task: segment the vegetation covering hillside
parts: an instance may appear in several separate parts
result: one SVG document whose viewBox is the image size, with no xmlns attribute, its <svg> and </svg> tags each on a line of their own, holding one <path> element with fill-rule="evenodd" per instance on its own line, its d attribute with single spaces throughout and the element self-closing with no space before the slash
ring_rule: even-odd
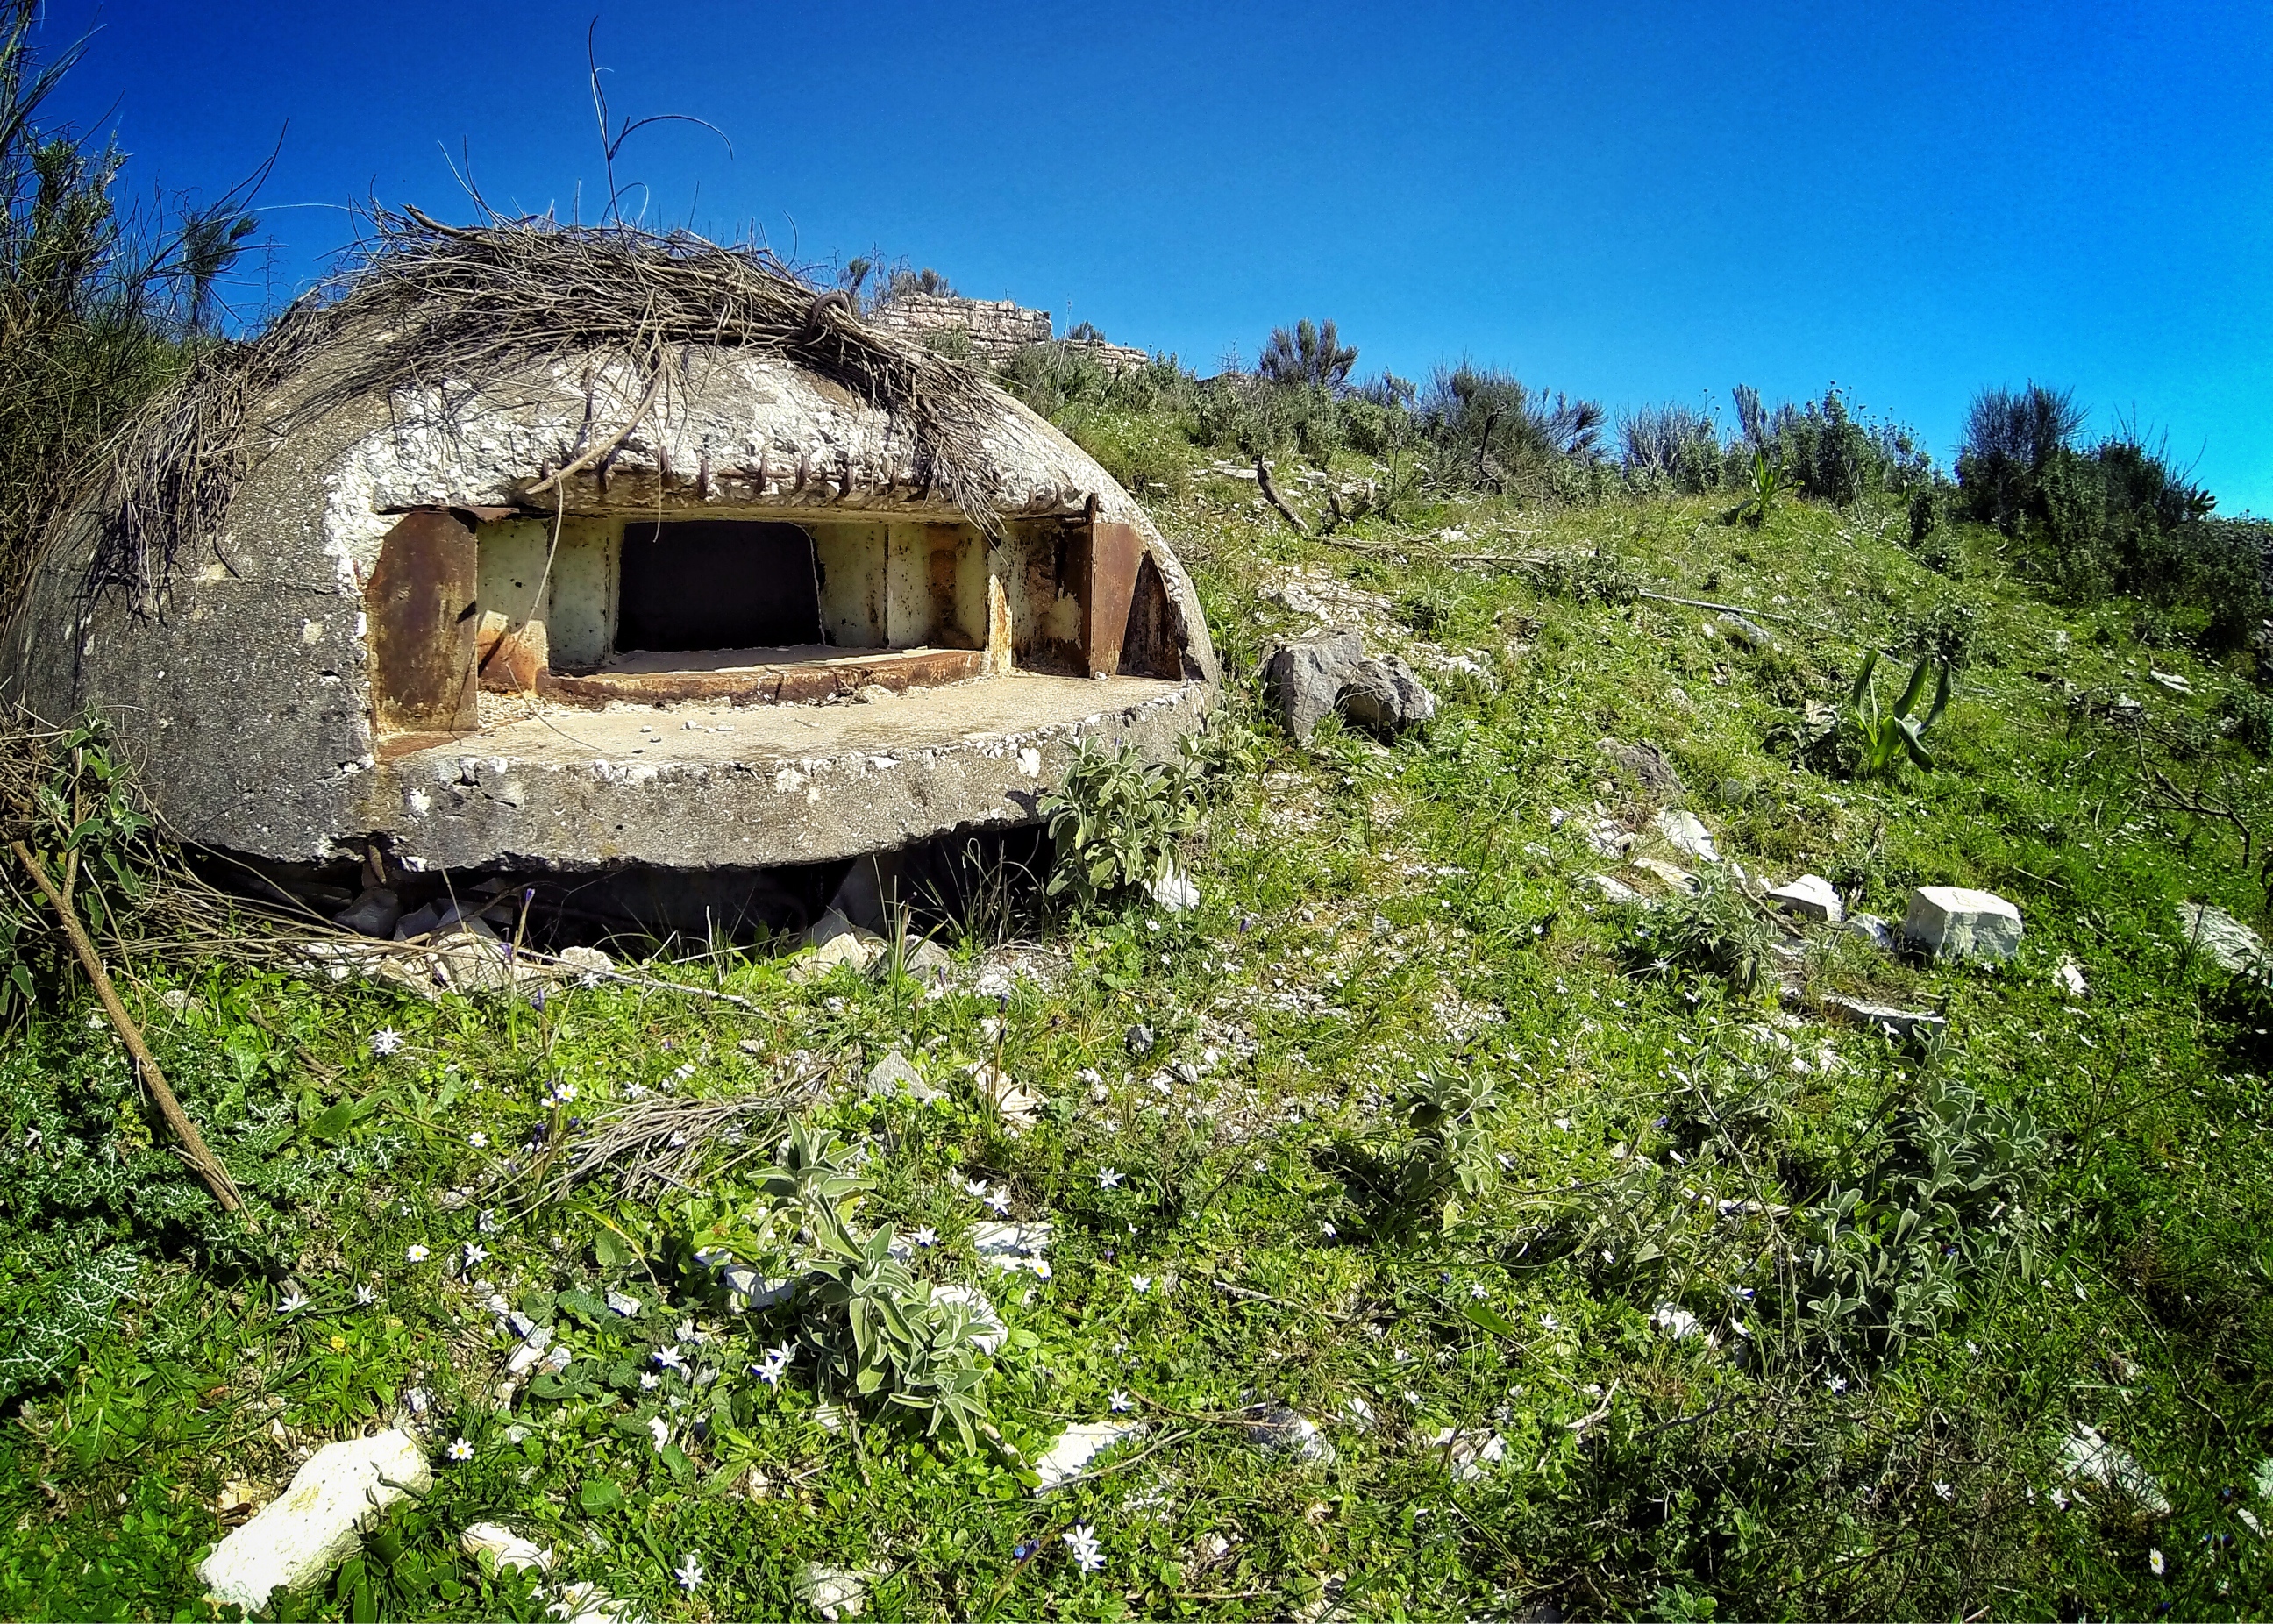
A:
<svg viewBox="0 0 2273 1624">
<path fill-rule="evenodd" d="M 436 1480 L 319 1594 L 277 1605 L 317 1616 L 530 1615 L 578 1579 L 656 1619 L 799 1613 L 821 1568 L 859 1573 L 872 1616 L 1926 1615 L 2264 1612 L 2273 1500 L 2273 1193 L 2261 984 L 2217 969 L 2180 923 L 2187 901 L 2262 920 L 2267 709 L 2247 646 L 2186 582 L 2062 583 L 2044 568 L 2044 505 L 2000 531 L 1892 437 L 1837 500 L 1759 489 L 1740 426 L 1695 484 L 1549 444 L 1527 464 L 1489 428 L 1462 446 L 1394 397 L 1136 378 L 1045 396 L 1057 357 L 1032 356 L 1024 386 L 1137 485 L 1197 577 L 1232 678 L 1179 846 L 1203 902 L 1181 915 L 1111 889 L 1084 912 L 1025 891 L 949 923 L 952 977 L 791 977 L 799 959 L 730 949 L 649 965 L 646 984 L 441 1000 L 277 971 L 132 957 L 127 1001 L 251 1205 L 229 1219 L 167 1151 L 93 1005 L 44 949 L 0 1066 L 0 1273 L 10 1305 L 0 1363 L 0 1611 L 13 1616 L 197 1615 L 196 1560 L 320 1441 L 400 1420 L 429 1443 Z M 1407 657 L 1444 701 L 1430 724 L 1391 740 L 1326 723 L 1305 750 L 1271 720 L 1253 676 L 1266 642 L 1331 624 Z M 1765 883 L 1823 874 L 1853 909 L 1898 919 L 1914 885 L 1985 887 L 2021 906 L 2027 936 L 2006 964 L 1943 965 L 1887 953 L 1849 929 L 1771 919 L 1736 872 Z M 1869 776 L 1849 700 L 1871 648 L 1885 709 L 1923 651 L 1955 674 L 1929 754 Z M 464 1528 L 502 1522 L 558 1553 L 543 1596 L 460 1553 Z M 1037 1467 L 1069 1424 L 1143 1425 L 1069 1484 L 1037 1493 Z M 1824 1018 L 1833 993 L 1948 1018 L 1914 1042 Z M 1662 843 L 1661 810 L 1694 812 L 1718 842 L 1717 865 Z M 861 1080 L 896 1051 L 939 1098 L 874 1097 Z M 749 1310 L 729 1293 L 784 1278 L 795 1293 Z M 1704 874 L 1691 899 L 1634 857 Z M 1258 494 L 1257 452 L 1302 532 Z"/>
</svg>

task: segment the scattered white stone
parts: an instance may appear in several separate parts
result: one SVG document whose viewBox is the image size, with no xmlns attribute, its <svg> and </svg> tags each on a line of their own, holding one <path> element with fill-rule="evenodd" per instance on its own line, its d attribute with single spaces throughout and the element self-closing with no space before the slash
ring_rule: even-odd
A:
<svg viewBox="0 0 2273 1624">
<path fill-rule="evenodd" d="M 1069 1425 L 1033 1464 L 1039 1479 L 1034 1493 L 1043 1494 L 1083 1474 L 1095 1457 L 1129 1440 L 1144 1435 L 1149 1430 L 1148 1424 L 1140 1421 L 1129 1423 L 1097 1422 Z"/>
<path fill-rule="evenodd" d="M 638 1299 L 619 1291 L 611 1289 L 605 1293 L 604 1304 L 610 1310 L 626 1318 L 635 1317 L 641 1312 L 641 1304 Z"/>
<path fill-rule="evenodd" d="M 980 1261 L 1001 1270 L 1031 1269 L 1046 1277 L 1048 1266 L 1041 1261 L 1051 1238 L 1051 1225 L 1046 1222 L 1016 1223 L 988 1221 L 975 1224 L 971 1234 L 974 1251 Z"/>
<path fill-rule="evenodd" d="M 1947 1032 L 1947 1017 L 1932 1012 L 1905 1010 L 1895 1007 L 1855 999 L 1838 995 L 1827 995 L 1821 1001 L 1826 1014 L 1872 1031 L 1884 1029 L 1898 1041 L 1937 1037 Z"/>
<path fill-rule="evenodd" d="M 539 1362 L 545 1355 L 551 1343 L 552 1332 L 549 1328 L 539 1326 L 532 1328 L 507 1358 L 506 1368 L 507 1374 L 518 1376 Z"/>
<path fill-rule="evenodd" d="M 197 1571 L 216 1601 L 252 1611 L 266 1607 L 273 1590 L 302 1590 L 319 1582 L 360 1546 L 361 1537 L 394 1501 L 429 1491 L 432 1478 L 424 1452 L 408 1433 L 395 1428 L 375 1436 L 327 1444 L 302 1465 L 283 1493 L 226 1537 Z"/>
<path fill-rule="evenodd" d="M 1767 900 L 1781 911 L 1831 924 L 1841 923 L 1844 910 L 1837 893 L 1827 879 L 1810 872 L 1767 892 Z"/>
<path fill-rule="evenodd" d="M 1644 857 L 1632 860 L 1634 867 L 1656 878 L 1670 888 L 1686 894 L 1695 894 L 1700 888 L 1700 882 L 1695 875 L 1673 864 L 1654 857 Z"/>
<path fill-rule="evenodd" d="M 971 1343 L 982 1355 L 993 1356 L 1007 1343 L 1008 1330 L 995 1308 L 982 1292 L 972 1287 L 953 1283 L 933 1287 L 933 1300 L 961 1304 L 970 1311 L 973 1322 Z"/>
<path fill-rule="evenodd" d="M 547 1615 L 567 1624 L 626 1624 L 636 1616 L 630 1604 L 610 1596 L 589 1580 L 565 1584 L 558 1593 L 558 1598 L 547 1605 Z"/>
<path fill-rule="evenodd" d="M 1242 1411 L 1242 1424 L 1250 1442 L 1270 1451 L 1289 1455 L 1298 1462 L 1332 1464 L 1337 1457 L 1335 1449 L 1317 1424 L 1286 1405 L 1264 1403 L 1250 1405 Z"/>
<path fill-rule="evenodd" d="M 461 1534 L 461 1546 L 465 1554 L 477 1559 L 487 1555 L 495 1568 L 536 1568 L 549 1571 L 555 1560 L 554 1553 L 497 1523 L 480 1523 L 469 1526 Z"/>
<path fill-rule="evenodd" d="M 886 1097 L 897 1095 L 920 1104 L 943 1097 L 941 1091 L 932 1087 L 897 1048 L 891 1049 L 866 1074 L 864 1089 L 870 1097 Z"/>
<path fill-rule="evenodd" d="M 1694 1313 L 1673 1304 L 1660 1304 L 1654 1312 L 1652 1321 L 1659 1330 L 1677 1342 L 1699 1334 L 1702 1330 L 1701 1323 Z"/>
<path fill-rule="evenodd" d="M 2220 967 L 2231 972 L 2262 971 L 2269 968 L 2265 944 L 2257 933 L 2223 909 L 2213 905 L 2189 902 L 2178 905 L 2180 928 L 2188 944 L 2198 948 Z"/>
<path fill-rule="evenodd" d="M 2068 998 L 2076 999 L 2083 998 L 2088 991 L 2088 984 L 2082 969 L 2073 958 L 2063 958 L 2054 971 L 2054 982 Z"/>
<path fill-rule="evenodd" d="M 2016 906 L 1994 894 L 1958 887 L 1927 887 L 1913 890 L 1901 932 L 1902 938 L 1937 956 L 1953 959 L 1974 958 L 1993 962 L 2007 958 L 2017 949 L 2023 933 L 2022 917 Z"/>
<path fill-rule="evenodd" d="M 1882 951 L 1891 953 L 1898 947 L 1895 935 L 1888 921 L 1874 914 L 1864 913 L 1853 916 L 1843 922 L 1848 932 L 1864 939 Z"/>
<path fill-rule="evenodd" d="M 793 1578 L 793 1589 L 798 1597 L 813 1608 L 816 1617 L 831 1624 L 835 1621 L 861 1618 L 866 1605 L 869 1575 L 860 1571 L 829 1567 L 808 1561 L 797 1569 Z"/>
<path fill-rule="evenodd" d="M 571 946 L 562 949 L 557 956 L 559 962 L 564 968 L 604 976 L 613 972 L 616 965 L 611 955 L 602 949 L 582 946 Z"/>
<path fill-rule="evenodd" d="M 1147 886 L 1148 892 L 1156 904 L 1168 913 L 1183 913 L 1195 910 L 1199 907 L 1201 899 L 1198 887 L 1181 866 L 1172 866 L 1167 874 Z"/>
<path fill-rule="evenodd" d="M 1716 863 L 1721 860 L 1713 836 L 1701 820 L 1687 810 L 1661 809 L 1654 821 L 1654 829 L 1667 842 L 1684 854 L 1708 863 Z"/>
<path fill-rule="evenodd" d="M 2123 1495 L 2151 1516 L 2165 1516 L 2171 1513 L 2172 1505 L 2159 1486 L 2130 1453 L 2107 1441 L 2092 1427 L 2080 1424 L 2062 1445 L 2059 1464 L 2069 1479 Z"/>
<path fill-rule="evenodd" d="M 1614 858 L 1623 857 L 1634 842 L 1635 835 L 1613 819 L 1602 819 L 1595 821 L 1588 827 L 1586 836 L 1588 844 L 1597 856 Z"/>
<path fill-rule="evenodd" d="M 1611 876 L 1598 874 L 1586 876 L 1587 881 L 1598 887 L 1607 901 L 1616 904 L 1631 904 L 1647 902 L 1642 894 Z"/>
<path fill-rule="evenodd" d="M 904 938 L 901 962 L 904 973 L 916 979 L 935 985 L 946 980 L 953 972 L 953 958 L 940 944 L 928 939 L 910 935 Z"/>
<path fill-rule="evenodd" d="M 1430 1448 L 1441 1451 L 1457 1482 L 1476 1481 L 1487 1475 L 1487 1469 L 1502 1463 L 1505 1457 L 1506 1442 L 1501 1435 L 1479 1429 L 1461 1431 L 1445 1427 L 1436 1432 L 1428 1441 Z"/>
<path fill-rule="evenodd" d="M 2181 694 L 2190 694 L 2194 692 L 2190 680 L 2182 675 L 2150 669 L 2149 675 L 2149 680 L 2172 692 Z"/>
</svg>

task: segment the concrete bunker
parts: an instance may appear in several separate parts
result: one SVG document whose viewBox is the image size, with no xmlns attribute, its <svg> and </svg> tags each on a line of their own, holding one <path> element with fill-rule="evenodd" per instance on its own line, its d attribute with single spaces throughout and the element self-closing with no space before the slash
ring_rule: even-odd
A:
<svg viewBox="0 0 2273 1624">
<path fill-rule="evenodd" d="M 692 904 L 720 877 L 756 895 L 790 869 L 821 874 L 950 835 L 1025 829 L 1084 741 L 1128 741 L 1157 756 L 1204 719 L 1219 673 L 1190 580 L 1138 505 L 1076 445 L 973 371 L 884 332 L 748 251 L 528 223 L 462 230 L 398 221 L 390 250 L 324 298 L 293 308 L 264 336 L 191 377 L 124 448 L 102 495 L 58 527 L 5 640 L 0 685 L 41 715 L 109 715 L 176 834 L 294 882 L 353 886 L 358 875 L 517 876 L 586 888 L 604 879 Z M 486 277 L 499 263 L 586 291 L 574 341 L 499 342 Z M 253 447 L 184 500 L 171 449 L 184 438 Z M 658 319 L 656 285 L 685 296 Z"/>
</svg>

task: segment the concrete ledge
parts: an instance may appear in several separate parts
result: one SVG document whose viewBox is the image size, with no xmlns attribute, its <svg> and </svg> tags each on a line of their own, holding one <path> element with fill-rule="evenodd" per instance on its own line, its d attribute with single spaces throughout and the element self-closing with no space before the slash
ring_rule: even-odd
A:
<svg viewBox="0 0 2273 1624">
<path fill-rule="evenodd" d="M 810 707 L 614 707 L 599 713 L 557 707 L 386 762 L 372 774 L 363 809 L 371 834 L 385 835 L 395 857 L 411 869 L 537 865 L 571 871 L 629 863 L 679 868 L 757 867 L 824 861 L 899 847 L 956 827 L 1031 822 L 1041 796 L 1061 785 L 1083 741 L 1133 742 L 1149 760 L 1166 760 L 1182 736 L 1203 725 L 1214 692 L 1207 685 L 1131 677 L 1101 680 L 1015 674 L 866 703 Z"/>
</svg>

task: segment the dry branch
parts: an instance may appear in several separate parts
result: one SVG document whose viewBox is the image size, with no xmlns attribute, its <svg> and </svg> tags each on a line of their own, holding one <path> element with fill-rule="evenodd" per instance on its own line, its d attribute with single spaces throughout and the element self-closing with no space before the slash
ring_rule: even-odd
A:
<svg viewBox="0 0 2273 1624">
<path fill-rule="evenodd" d="M 55 911 L 81 966 L 94 985 L 111 1023 L 135 1061 L 141 1079 L 176 1139 L 182 1159 L 199 1174 L 226 1210 L 244 1215 L 249 1228 L 253 1222 L 229 1171 L 206 1146 L 197 1126 L 181 1107 L 136 1024 L 128 1014 L 90 938 L 34 853 L 23 841 L 11 841 L 11 848 L 34 883 Z"/>
</svg>

